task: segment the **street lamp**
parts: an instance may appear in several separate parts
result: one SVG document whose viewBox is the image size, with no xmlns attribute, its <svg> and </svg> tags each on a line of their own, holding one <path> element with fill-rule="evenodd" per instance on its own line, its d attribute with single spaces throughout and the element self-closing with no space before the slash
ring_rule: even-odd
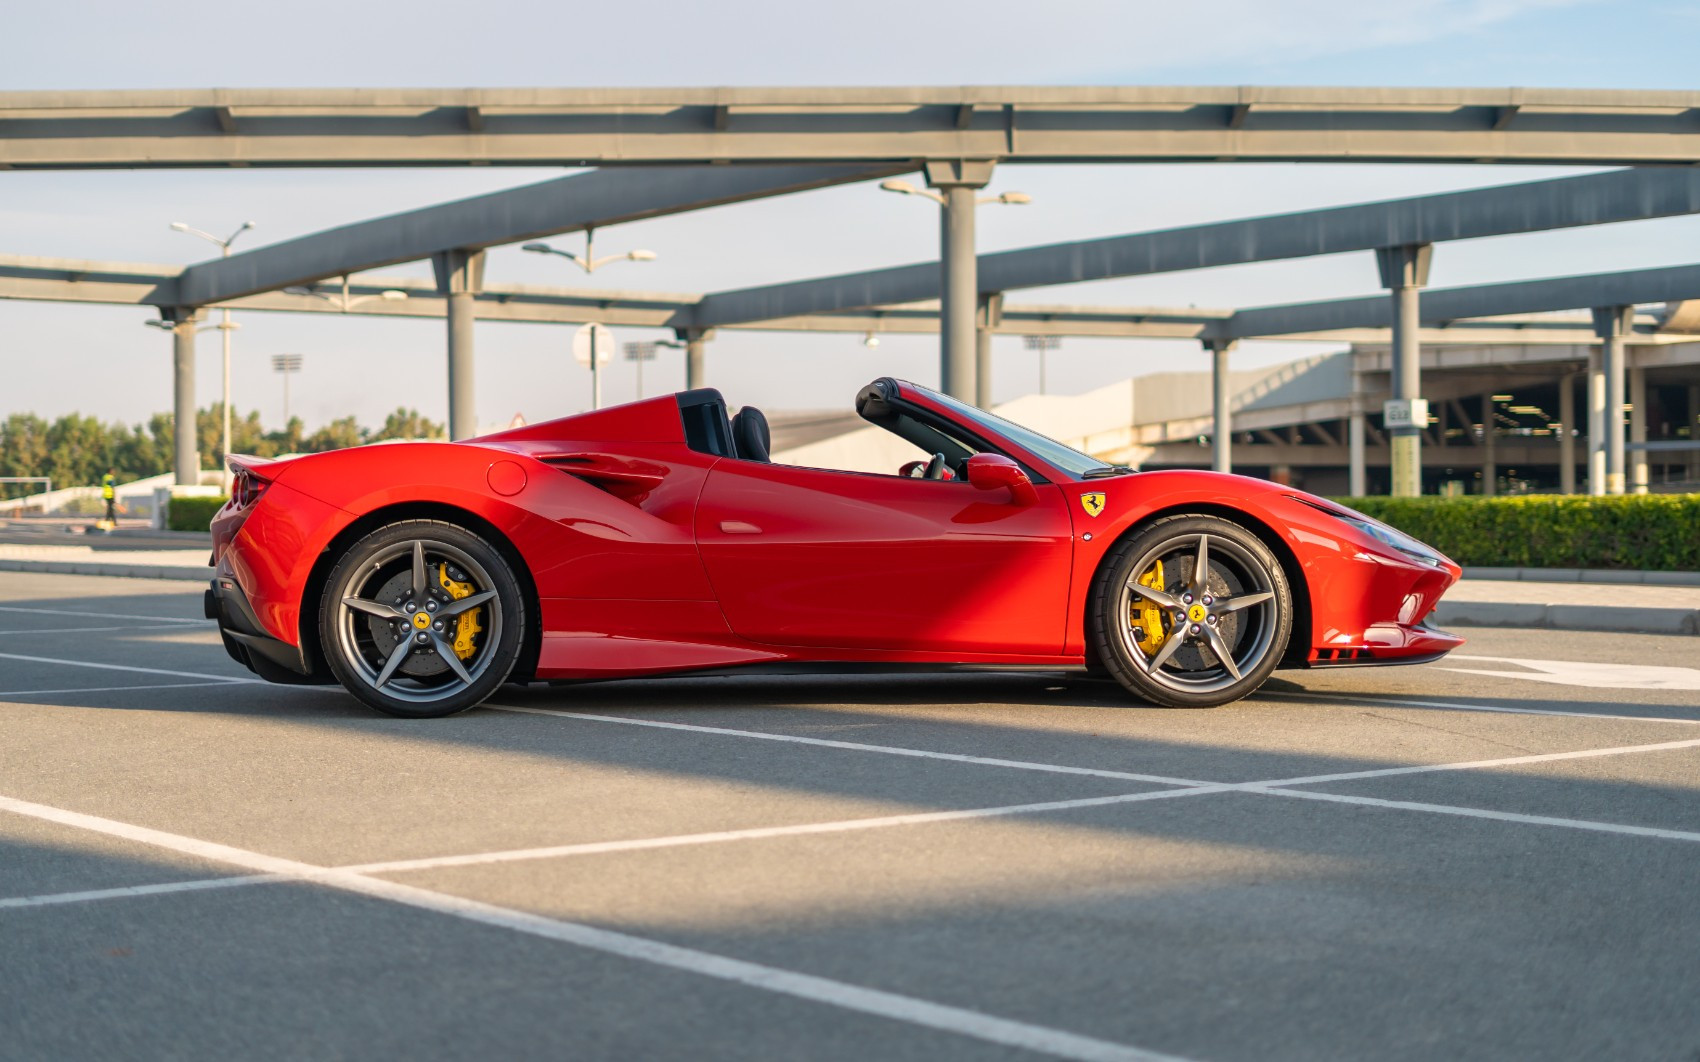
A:
<svg viewBox="0 0 1700 1062">
<path fill-rule="evenodd" d="M 546 243 L 535 242 L 522 245 L 522 251 L 554 255 L 567 259 L 580 267 L 588 274 L 593 273 L 597 268 L 618 261 L 651 261 L 657 258 L 656 252 L 642 249 L 596 258 L 593 254 L 593 229 L 587 228 L 585 232 L 585 250 L 583 255 L 555 248 Z"/>
<path fill-rule="evenodd" d="M 341 296 L 330 295 L 309 286 L 293 286 L 283 289 L 285 294 L 318 298 L 333 304 L 345 315 L 352 307 L 377 298 L 386 301 L 402 301 L 408 299 L 408 293 L 398 289 L 387 289 L 378 293 L 351 297 L 349 293 L 349 278 L 346 274 L 341 277 Z"/>
<path fill-rule="evenodd" d="M 900 194 L 921 196 L 933 200 L 941 205 L 945 205 L 945 197 L 935 189 L 918 188 L 903 179 L 890 179 L 879 184 L 881 190 Z M 1017 191 L 1011 191 L 992 196 L 983 196 L 976 199 L 977 204 L 1027 205 L 1032 201 L 1030 194 Z"/>
<path fill-rule="evenodd" d="M 230 371 L 230 333 L 236 326 L 231 323 L 230 309 L 223 309 L 221 323 L 217 326 L 223 333 L 222 353 L 223 361 L 222 404 L 222 446 L 226 460 L 220 471 L 221 481 L 228 493 L 230 483 L 229 458 L 231 442 Z M 207 232 L 190 226 L 183 222 L 172 222 L 169 227 L 173 230 L 202 238 L 220 247 L 222 257 L 229 257 L 231 244 L 245 232 L 255 227 L 255 222 L 245 221 L 229 237 L 221 239 Z"/>
<path fill-rule="evenodd" d="M 1059 349 L 1061 344 L 1061 337 L 1054 335 L 1029 335 L 1024 337 L 1024 344 L 1027 349 L 1037 351 L 1039 355 L 1039 393 L 1043 396 L 1046 392 L 1046 358 L 1047 352 Z"/>
<path fill-rule="evenodd" d="M 657 348 L 682 349 L 687 345 L 678 341 L 664 340 L 655 340 L 651 341 L 629 342 L 624 345 L 624 358 L 635 363 L 636 379 L 636 397 L 640 400 L 643 396 L 643 362 L 656 359 Z"/>
<path fill-rule="evenodd" d="M 642 249 L 596 258 L 593 252 L 594 228 L 585 228 L 585 250 L 583 255 L 555 248 L 545 243 L 535 242 L 522 245 L 522 251 L 557 256 L 573 263 L 590 275 L 598 268 L 617 261 L 651 261 L 658 258 L 654 251 Z M 593 330 L 590 334 L 590 367 L 592 375 L 592 389 L 593 409 L 600 407 L 600 360 L 597 354 L 595 326 L 591 326 Z"/>
<path fill-rule="evenodd" d="M 289 375 L 300 372 L 304 357 L 300 354 L 279 354 L 271 356 L 273 371 L 283 376 L 283 429 L 287 436 L 289 421 Z"/>
</svg>

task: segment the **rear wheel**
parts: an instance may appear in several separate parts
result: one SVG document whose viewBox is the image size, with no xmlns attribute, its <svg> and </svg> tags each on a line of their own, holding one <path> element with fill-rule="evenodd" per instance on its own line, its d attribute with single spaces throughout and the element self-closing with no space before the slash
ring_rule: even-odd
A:
<svg viewBox="0 0 1700 1062">
<path fill-rule="evenodd" d="M 420 718 L 448 715 L 476 705 L 492 694 L 507 678 L 517 660 L 525 633 L 524 603 L 517 580 L 502 554 L 483 538 L 463 528 L 440 521 L 412 520 L 389 525 L 361 539 L 340 559 L 327 580 L 319 620 L 321 644 L 330 669 L 343 686 L 367 704 L 391 715 Z"/>
<path fill-rule="evenodd" d="M 1293 606 L 1287 578 L 1276 557 L 1258 537 L 1241 526 L 1214 516 L 1185 515 L 1165 518 L 1125 539 L 1107 556 L 1095 578 L 1089 612 L 1088 642 L 1094 655 L 1125 688 L 1150 702 L 1171 707 L 1214 707 L 1249 695 L 1265 682 L 1280 661 L 1291 633 Z"/>
</svg>

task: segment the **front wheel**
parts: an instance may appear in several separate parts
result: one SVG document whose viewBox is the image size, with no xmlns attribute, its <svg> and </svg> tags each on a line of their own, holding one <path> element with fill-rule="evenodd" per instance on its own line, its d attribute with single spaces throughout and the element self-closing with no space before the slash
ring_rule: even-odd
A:
<svg viewBox="0 0 1700 1062">
<path fill-rule="evenodd" d="M 456 525 L 430 520 L 408 520 L 386 526 L 360 540 L 339 560 L 326 582 L 319 620 L 321 644 L 332 672 L 345 688 L 369 705 L 390 715 L 419 718 L 449 715 L 481 703 L 505 681 L 516 663 L 525 634 L 524 602 L 516 577 L 500 552 L 481 537 Z"/>
<path fill-rule="evenodd" d="M 1185 515 L 1165 518 L 1125 539 L 1106 557 L 1095 578 L 1088 613 L 1088 639 L 1099 660 L 1126 689 L 1151 702 L 1168 707 L 1214 707 L 1249 695 L 1264 683 L 1280 661 L 1291 633 L 1293 609 L 1290 587 L 1279 561 L 1258 537 L 1241 526 L 1213 516 Z"/>
</svg>

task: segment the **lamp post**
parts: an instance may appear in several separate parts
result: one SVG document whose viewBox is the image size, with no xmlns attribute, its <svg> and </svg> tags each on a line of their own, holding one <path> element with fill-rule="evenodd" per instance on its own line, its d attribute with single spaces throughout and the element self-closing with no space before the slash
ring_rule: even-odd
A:
<svg viewBox="0 0 1700 1062">
<path fill-rule="evenodd" d="M 1061 337 L 1054 335 L 1029 335 L 1024 337 L 1024 344 L 1027 349 L 1037 351 L 1039 356 L 1039 392 L 1042 396 L 1047 393 L 1046 386 L 1046 368 L 1047 352 L 1060 349 Z"/>
<path fill-rule="evenodd" d="M 642 249 L 596 258 L 593 254 L 593 229 L 586 228 L 585 250 L 582 255 L 558 249 L 546 243 L 535 242 L 522 245 L 522 251 L 559 256 L 577 265 L 588 274 L 605 265 L 619 261 L 651 261 L 657 258 L 656 252 Z"/>
<path fill-rule="evenodd" d="M 558 249 L 546 243 L 535 242 L 522 245 L 523 251 L 560 257 L 576 265 L 588 274 L 605 265 L 619 261 L 651 261 L 657 258 L 656 252 L 642 249 L 596 258 L 593 251 L 594 228 L 585 228 L 585 250 L 582 255 Z M 589 366 L 592 374 L 593 409 L 600 407 L 600 360 L 597 349 L 597 335 L 594 326 L 589 334 L 590 344 Z"/>
<path fill-rule="evenodd" d="M 300 372 L 304 357 L 300 354 L 278 354 L 271 356 L 273 371 L 283 376 L 283 430 L 287 433 L 290 419 L 289 410 L 289 375 Z"/>
<path fill-rule="evenodd" d="M 331 303 L 337 307 L 341 313 L 346 314 L 354 306 L 376 299 L 387 301 L 404 301 L 409 297 L 407 292 L 397 289 L 387 289 L 378 293 L 351 297 L 349 291 L 349 276 L 345 274 L 341 279 L 341 290 L 340 295 L 327 294 L 309 286 L 293 286 L 283 289 L 285 294 L 317 298 Z"/>
<path fill-rule="evenodd" d="M 222 353 L 222 388 L 221 409 L 222 415 L 221 444 L 226 458 L 220 470 L 221 482 L 228 493 L 230 484 L 229 458 L 231 442 L 230 375 L 230 332 L 237 327 L 231 323 L 230 309 L 223 309 L 221 323 L 216 327 L 223 332 Z M 220 247 L 222 257 L 229 257 L 231 244 L 243 233 L 255 227 L 255 222 L 245 221 L 228 237 L 221 239 L 207 232 L 192 227 L 183 222 L 172 222 L 169 227 L 173 230 L 202 238 Z"/>
<path fill-rule="evenodd" d="M 984 204 L 1027 205 L 1033 200 L 1025 193 L 1013 191 L 991 196 L 975 196 L 991 177 L 991 162 L 972 163 L 965 160 L 955 163 L 931 161 L 925 164 L 929 188 L 918 188 L 903 179 L 890 179 L 879 184 L 882 191 L 927 198 L 940 205 L 940 387 L 944 392 L 964 401 L 990 403 L 990 341 L 997 296 L 979 288 L 974 230 L 977 207 Z"/>
</svg>

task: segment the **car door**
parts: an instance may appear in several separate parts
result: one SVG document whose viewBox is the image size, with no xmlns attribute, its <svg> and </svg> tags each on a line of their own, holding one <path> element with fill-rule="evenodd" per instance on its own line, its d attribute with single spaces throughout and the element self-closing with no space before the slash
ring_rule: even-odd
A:
<svg viewBox="0 0 1700 1062">
<path fill-rule="evenodd" d="M 714 591 L 733 630 L 744 639 L 778 645 L 947 653 L 1057 654 L 1063 642 L 1072 547 L 1070 520 L 1062 494 L 1053 484 L 1037 484 L 1037 500 L 1017 505 L 1008 489 L 982 490 L 965 483 L 815 469 L 733 459 L 716 463 L 698 500 L 697 540 Z"/>
</svg>

